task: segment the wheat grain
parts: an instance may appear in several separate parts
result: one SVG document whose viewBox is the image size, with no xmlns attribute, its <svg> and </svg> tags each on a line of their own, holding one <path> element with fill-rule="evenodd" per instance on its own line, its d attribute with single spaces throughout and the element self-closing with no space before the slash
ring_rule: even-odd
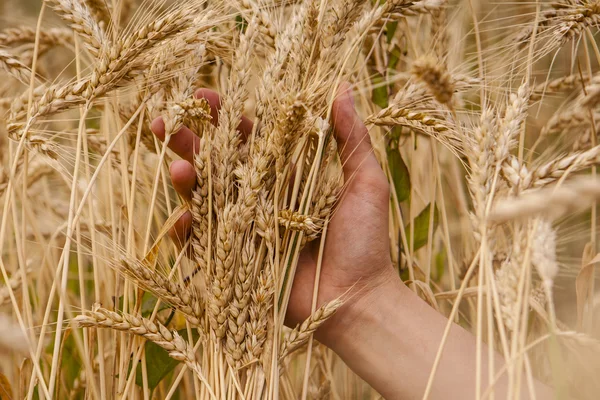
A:
<svg viewBox="0 0 600 400">
<path fill-rule="evenodd" d="M 109 9 L 105 0 L 84 0 L 91 14 L 99 24 L 99 25 L 105 29 L 109 24 L 111 20 L 111 14 Z"/>
</svg>

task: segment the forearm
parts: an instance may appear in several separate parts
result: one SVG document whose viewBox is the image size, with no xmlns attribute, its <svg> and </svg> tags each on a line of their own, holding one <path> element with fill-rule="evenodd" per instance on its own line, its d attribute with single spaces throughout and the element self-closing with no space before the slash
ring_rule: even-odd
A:
<svg viewBox="0 0 600 400">
<path fill-rule="evenodd" d="M 433 364 L 448 320 L 432 308 L 402 284 L 397 276 L 388 278 L 380 289 L 367 295 L 358 303 L 346 310 L 330 329 L 333 333 L 329 334 L 327 343 L 354 371 L 388 399 L 419 399 L 423 397 Z M 434 399 L 460 398 L 465 399 L 475 398 L 476 352 L 476 341 L 473 335 L 454 323 L 443 351 L 429 398 Z M 489 385 L 487 347 L 483 346 L 481 383 L 484 389 Z M 507 398 L 508 383 L 505 374 L 496 385 L 496 398 L 501 399 Z M 537 399 L 549 398 L 550 391 L 541 384 L 536 384 Z M 499 354 L 495 354 L 495 373 L 505 364 Z M 522 398 L 528 398 L 524 383 Z"/>
</svg>

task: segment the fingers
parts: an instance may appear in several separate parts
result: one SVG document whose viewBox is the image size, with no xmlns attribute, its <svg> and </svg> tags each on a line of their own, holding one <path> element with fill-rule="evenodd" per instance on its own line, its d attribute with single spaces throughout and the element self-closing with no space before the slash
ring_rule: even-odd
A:
<svg viewBox="0 0 600 400">
<path fill-rule="evenodd" d="M 170 174 L 174 189 L 187 201 L 191 201 L 192 191 L 196 184 L 196 173 L 192 164 L 184 160 L 175 160 L 170 167 Z"/>
<path fill-rule="evenodd" d="M 194 155 L 198 151 L 200 143 L 200 139 L 196 134 L 186 127 L 182 127 L 175 135 L 172 135 L 168 147 L 182 158 L 192 164 Z M 164 141 L 165 131 L 165 125 L 161 116 L 152 121 L 151 126 L 152 132 L 156 135 L 159 140 Z"/>
<path fill-rule="evenodd" d="M 202 88 L 195 91 L 195 98 L 203 98 L 207 100 L 211 107 L 211 113 L 212 119 L 211 123 L 216 126 L 218 123 L 218 114 L 221 106 L 220 102 L 220 98 L 218 93 L 209 89 Z M 253 122 L 245 116 L 242 116 L 241 121 L 237 128 L 240 132 L 242 136 L 244 141 L 251 134 L 253 126 Z"/>
<path fill-rule="evenodd" d="M 192 131 L 186 127 L 182 127 L 176 134 L 171 137 L 168 147 L 185 160 L 192 163 L 194 154 L 198 152 L 200 140 L 198 136 Z M 207 100 L 211 108 L 211 114 L 212 118 L 211 123 L 216 126 L 218 123 L 218 115 L 220 107 L 220 99 L 218 93 L 208 89 L 200 89 L 195 92 L 195 97 L 199 98 L 203 98 Z M 152 121 L 151 126 L 152 132 L 156 135 L 159 140 L 164 141 L 165 131 L 165 125 L 161 116 Z M 251 133 L 253 125 L 252 121 L 242 115 L 241 121 L 238 127 L 244 141 Z"/>
<path fill-rule="evenodd" d="M 173 227 L 169 232 L 171 238 L 180 249 L 184 244 L 191 232 L 192 222 L 192 215 L 188 210 L 176 221 Z"/>
<path fill-rule="evenodd" d="M 363 173 L 376 172 L 378 169 L 381 174 L 380 167 L 373 153 L 367 129 L 354 109 L 354 103 L 350 87 L 348 83 L 344 82 L 340 86 L 337 97 L 334 101 L 332 111 L 332 119 L 334 131 L 337 140 L 343 167 L 345 179 L 348 180 L 359 172 Z"/>
<path fill-rule="evenodd" d="M 196 184 L 196 174 L 193 166 L 188 161 L 182 160 L 175 160 L 170 167 L 170 174 L 174 189 L 187 201 L 191 201 L 192 196 L 192 192 Z M 188 211 L 177 220 L 169 233 L 172 239 L 177 245 L 178 247 L 182 247 L 187 239 L 191 231 L 192 221 L 192 214 Z"/>
</svg>

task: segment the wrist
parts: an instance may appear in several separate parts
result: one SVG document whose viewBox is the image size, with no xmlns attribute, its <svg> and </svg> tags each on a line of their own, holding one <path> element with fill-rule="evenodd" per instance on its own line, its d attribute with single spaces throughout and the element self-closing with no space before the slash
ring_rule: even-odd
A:
<svg viewBox="0 0 600 400">
<path fill-rule="evenodd" d="M 392 302 L 397 308 L 399 299 L 407 289 L 395 270 L 391 264 L 362 285 L 359 281 L 353 288 L 348 298 L 333 317 L 324 324 L 317 332 L 319 341 L 337 352 L 347 341 L 360 336 L 360 331 L 369 330 L 378 318 L 385 318 L 385 310 L 384 303 Z"/>
</svg>

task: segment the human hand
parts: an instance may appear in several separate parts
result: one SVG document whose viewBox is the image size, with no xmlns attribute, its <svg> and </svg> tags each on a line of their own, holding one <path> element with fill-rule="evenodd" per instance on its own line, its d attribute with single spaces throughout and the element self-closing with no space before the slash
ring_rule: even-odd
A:
<svg viewBox="0 0 600 400">
<path fill-rule="evenodd" d="M 390 280 L 397 279 L 390 257 L 388 233 L 388 220 L 389 184 L 373 153 L 367 130 L 355 111 L 352 96 L 348 84 L 341 87 L 332 109 L 332 124 L 340 153 L 346 186 L 328 227 L 322 262 L 318 301 L 318 306 L 348 293 L 353 288 L 352 299 L 340 309 L 336 315 L 317 332 L 318 338 L 325 342 L 334 340 L 339 331 L 347 329 L 352 322 L 347 319 L 357 308 L 364 307 L 371 294 Z M 286 323 L 292 326 L 303 321 L 311 314 L 313 291 L 320 241 L 309 242 L 301 253 L 286 316 Z M 183 198 L 190 200 L 197 176 L 192 165 L 194 150 L 198 148 L 199 138 L 190 130 L 184 127 L 169 141 L 169 147 L 184 159 L 172 162 L 170 173 L 174 188 Z M 189 211 L 176 222 L 171 235 L 180 245 L 190 233 L 192 217 Z M 212 123 L 218 123 L 219 95 L 211 90 L 201 89 L 196 92 L 196 97 L 205 98 L 211 106 Z M 160 140 L 164 140 L 164 123 L 160 117 L 152 121 L 152 130 Z M 243 137 L 252 131 L 252 122 L 244 117 L 238 128 Z"/>
</svg>

